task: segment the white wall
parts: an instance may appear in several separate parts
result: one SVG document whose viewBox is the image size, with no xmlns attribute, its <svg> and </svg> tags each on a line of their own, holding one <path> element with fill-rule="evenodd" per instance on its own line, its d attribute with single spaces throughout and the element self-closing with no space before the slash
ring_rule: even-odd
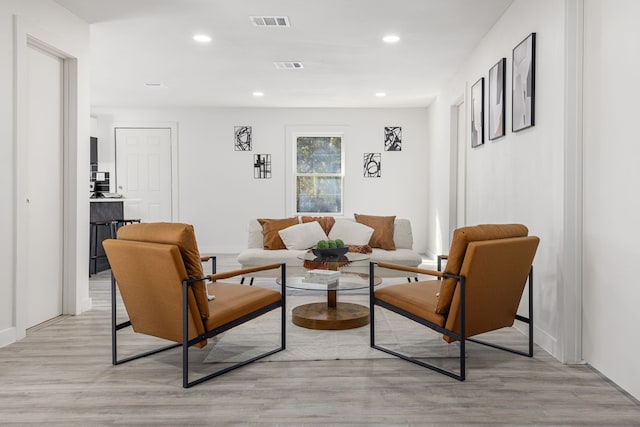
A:
<svg viewBox="0 0 640 427">
<path fill-rule="evenodd" d="M 636 339 L 640 315 L 637 306 L 640 294 L 633 265 L 640 256 L 633 229 L 640 203 L 633 190 L 640 177 L 637 161 L 640 156 L 640 147 L 635 139 L 635 120 L 640 112 L 636 100 L 640 95 L 640 87 L 634 84 L 639 64 L 640 33 L 636 21 L 640 13 L 640 4 L 634 0 L 602 1 L 598 0 L 536 1 L 516 0 L 474 50 L 467 61 L 429 109 L 429 196 L 428 253 L 439 253 L 449 246 L 449 186 L 436 185 L 436 179 L 448 175 L 450 128 L 450 108 L 463 93 L 468 102 L 470 86 L 480 77 L 488 77 L 488 69 L 503 56 L 507 58 L 507 136 L 476 149 L 467 148 L 468 224 L 487 222 L 522 222 L 530 228 L 530 232 L 541 237 L 541 244 L 535 260 L 535 290 L 536 342 L 560 360 L 584 360 L 636 397 L 640 397 L 640 367 L 635 361 L 640 345 Z M 511 49 L 530 32 L 537 32 L 536 101 L 536 127 L 516 133 L 510 131 L 511 111 Z M 571 64 L 581 60 L 581 40 L 584 44 L 584 68 L 572 76 Z M 577 326 L 573 332 L 581 335 L 581 340 L 571 337 L 571 324 L 578 324 L 581 310 L 582 334 Z M 582 271 L 574 272 L 568 262 L 575 256 Z M 569 51 L 573 34 L 577 35 L 577 53 Z M 583 233 L 570 241 L 576 222 Z M 578 78 L 578 95 L 572 93 L 575 82 L 572 77 Z M 572 307 L 571 298 L 577 299 L 575 310 L 564 311 Z M 582 199 L 574 214 L 571 204 Z M 580 87 L 580 71 L 584 72 L 584 84 Z M 574 354 L 569 354 L 573 344 L 578 344 Z M 579 105 L 572 105 L 574 95 Z M 580 30 L 584 23 L 584 40 Z M 584 126 L 572 130 L 572 125 Z M 584 4 L 584 22 L 581 13 Z"/>
<path fill-rule="evenodd" d="M 15 66 L 14 14 L 18 16 L 21 28 L 37 38 L 47 42 L 78 59 L 77 127 L 70 130 L 77 141 L 89 141 L 89 74 L 88 67 L 89 45 L 89 26 L 50 0 L 3 0 L 0 5 L 0 178 L 3 203 L 0 207 L 0 347 L 24 336 L 24 330 L 16 326 L 16 291 L 25 283 L 16 283 L 17 267 L 16 245 L 17 177 L 21 173 L 16 166 L 16 134 L 27 129 L 16 129 L 17 111 L 13 93 L 16 86 Z M 74 287 L 66 312 L 74 314 L 90 307 L 88 288 L 88 269 L 86 255 L 88 244 L 88 203 L 84 203 L 86 196 L 87 163 L 89 156 L 88 143 L 78 147 L 73 146 L 66 164 L 71 166 L 69 174 L 73 182 L 69 188 L 74 229 L 67 231 L 71 239 L 68 277 Z M 76 203 L 82 187 L 82 203 Z"/>
<path fill-rule="evenodd" d="M 640 289 L 636 264 L 640 258 L 640 247 L 635 229 L 640 208 L 640 201 L 636 187 L 640 181 L 640 146 L 638 142 L 636 125 L 640 111 L 637 101 L 640 97 L 640 87 L 637 83 L 640 66 L 640 29 L 637 24 L 640 13 L 640 3 L 635 0 L 585 0 L 584 111 L 584 283 L 583 351 L 585 360 L 634 396 L 640 399 L 640 365 L 637 360 L 640 353 L 640 343 L 637 338 L 640 321 Z"/>
<path fill-rule="evenodd" d="M 534 263 L 535 338 L 537 343 L 557 357 L 562 358 L 557 343 L 559 320 L 558 294 L 562 254 L 564 176 L 563 172 L 564 116 L 563 102 L 564 86 L 564 2 L 545 0 L 533 2 L 516 0 L 474 50 L 456 75 L 429 110 L 430 120 L 433 124 L 430 137 L 433 144 L 430 148 L 429 227 L 427 233 L 430 237 L 428 252 L 445 253 L 450 244 L 449 215 L 449 186 L 444 182 L 449 176 L 450 130 L 450 107 L 465 93 L 467 117 L 470 117 L 469 88 L 481 77 L 485 77 L 485 112 L 489 69 L 503 57 L 507 58 L 506 75 L 506 136 L 490 142 L 486 136 L 487 122 L 485 113 L 485 144 L 472 150 L 467 142 L 466 162 L 467 208 L 467 226 L 482 223 L 522 223 L 528 227 L 531 235 L 539 236 L 541 241 Z M 537 32 L 535 126 L 516 133 L 511 132 L 511 81 L 512 49 L 532 32 Z M 440 186 L 435 182 L 442 177 Z"/>
<path fill-rule="evenodd" d="M 426 226 L 427 206 L 427 135 L 426 108 L 402 109 L 223 109 L 201 108 L 163 109 L 130 109 L 94 108 L 91 115 L 98 118 L 99 169 L 114 172 L 113 136 L 112 127 L 115 122 L 156 123 L 177 122 L 178 134 L 179 190 L 179 216 L 176 220 L 193 224 L 196 229 L 201 252 L 238 252 L 247 246 L 247 226 L 249 219 L 259 217 L 283 217 L 293 214 L 286 211 L 285 186 L 289 177 L 285 176 L 285 135 L 287 126 L 310 125 L 344 126 L 348 128 L 346 144 L 346 170 L 344 202 L 344 215 L 351 216 L 355 213 L 386 215 L 408 218 L 413 222 L 414 250 L 425 252 L 427 239 Z M 233 128 L 238 125 L 251 125 L 253 129 L 253 152 L 238 152 L 233 149 Z M 362 161 L 364 152 L 382 152 L 382 178 L 363 178 Z M 385 126 L 402 126 L 403 143 L 401 152 L 384 152 L 383 133 Z M 253 179 L 253 154 L 272 154 L 272 179 Z"/>
</svg>

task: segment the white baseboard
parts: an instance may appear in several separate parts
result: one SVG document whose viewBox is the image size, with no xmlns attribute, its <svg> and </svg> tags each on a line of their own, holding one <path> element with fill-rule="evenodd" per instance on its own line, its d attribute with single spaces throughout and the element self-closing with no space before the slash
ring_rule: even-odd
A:
<svg viewBox="0 0 640 427">
<path fill-rule="evenodd" d="M 534 325 L 534 343 L 546 351 L 555 358 L 559 359 L 559 356 L 557 344 L 557 339 L 550 335 L 546 332 L 540 329 Z M 514 326 L 517 330 L 521 331 L 524 335 L 528 334 L 528 326 L 524 324 L 517 322 Z"/>
<path fill-rule="evenodd" d="M 0 331 L 0 348 L 16 342 L 16 329 L 15 327 L 11 327 Z"/>
<path fill-rule="evenodd" d="M 80 309 L 80 313 L 87 311 L 92 309 L 92 298 L 88 297 L 82 301 Z"/>
</svg>

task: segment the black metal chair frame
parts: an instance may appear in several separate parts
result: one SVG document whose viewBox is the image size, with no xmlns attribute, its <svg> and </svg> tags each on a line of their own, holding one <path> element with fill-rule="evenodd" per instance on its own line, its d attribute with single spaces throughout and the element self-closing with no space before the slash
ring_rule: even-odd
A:
<svg viewBox="0 0 640 427">
<path fill-rule="evenodd" d="M 189 314 L 188 301 L 188 289 L 195 283 L 208 280 L 208 277 L 186 280 L 182 282 L 182 321 L 183 331 L 181 343 L 175 343 L 131 356 L 118 360 L 117 351 L 117 331 L 132 325 L 130 320 L 117 324 L 116 295 L 116 280 L 112 273 L 111 284 L 112 318 L 112 364 L 117 365 L 182 346 L 182 354 L 183 388 L 188 388 L 278 352 L 286 349 L 286 263 L 280 265 L 281 271 L 282 297 L 280 301 L 271 304 L 212 330 L 207 331 L 205 322 L 203 320 L 204 333 L 190 340 L 188 338 L 188 318 Z M 228 367 L 200 377 L 194 380 L 189 381 L 189 358 L 188 352 L 189 348 L 201 342 L 256 318 L 279 307 L 281 308 L 281 342 L 279 347 Z M 216 258 L 212 256 L 213 275 L 215 273 Z M 245 286 L 241 284 L 237 286 Z"/>
<path fill-rule="evenodd" d="M 515 319 L 528 324 L 528 351 L 521 351 L 474 338 L 463 339 L 466 335 L 466 280 L 464 276 L 440 272 L 439 278 L 452 278 L 457 279 L 460 287 L 460 303 L 459 308 L 460 330 L 459 334 L 416 316 L 413 314 L 375 298 L 373 278 L 376 262 L 370 262 L 370 346 L 376 349 L 461 381 L 466 380 L 465 342 L 469 341 L 512 353 L 529 357 L 533 357 L 533 291 L 532 287 L 533 279 L 533 267 L 529 270 L 528 279 L 528 318 L 517 314 Z M 375 343 L 375 305 L 380 306 L 447 336 L 459 342 L 459 373 L 445 369 L 381 346 Z"/>
</svg>

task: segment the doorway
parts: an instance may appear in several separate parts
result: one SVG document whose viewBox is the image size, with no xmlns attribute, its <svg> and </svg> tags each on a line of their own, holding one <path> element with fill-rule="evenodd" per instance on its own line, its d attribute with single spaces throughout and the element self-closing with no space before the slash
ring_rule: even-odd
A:
<svg viewBox="0 0 640 427">
<path fill-rule="evenodd" d="M 466 145 L 465 106 L 464 99 L 462 96 L 458 102 L 451 106 L 450 113 L 450 127 L 451 131 L 450 146 L 450 188 L 449 237 L 452 236 L 454 230 L 459 227 L 466 225 Z"/>
<path fill-rule="evenodd" d="M 63 98 L 64 84 L 64 59 L 49 50 L 28 41 L 26 52 L 27 77 L 26 134 L 26 200 L 26 244 L 27 258 L 30 262 L 25 279 L 27 301 L 25 327 L 29 328 L 61 315 L 63 311 L 63 278 L 64 252 L 63 205 L 64 195 L 63 190 L 64 102 Z"/>
<path fill-rule="evenodd" d="M 115 150 L 116 192 L 122 194 L 126 201 L 124 205 L 125 217 L 130 218 L 138 218 L 145 222 L 171 222 L 174 216 L 174 174 L 173 170 L 174 156 L 172 145 L 172 128 L 141 128 L 115 127 Z"/>
</svg>

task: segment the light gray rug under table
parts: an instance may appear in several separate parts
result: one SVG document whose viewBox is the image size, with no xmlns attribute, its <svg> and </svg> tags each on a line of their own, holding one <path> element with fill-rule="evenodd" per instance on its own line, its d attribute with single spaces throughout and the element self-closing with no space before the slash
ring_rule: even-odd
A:
<svg viewBox="0 0 640 427">
<path fill-rule="evenodd" d="M 316 330 L 299 327 L 291 323 L 291 310 L 298 305 L 322 301 L 324 297 L 321 293 L 301 296 L 288 296 L 287 301 L 286 349 L 261 360 L 265 361 L 292 361 L 389 358 L 395 357 L 370 347 L 369 342 L 370 327 L 366 326 L 347 330 Z M 205 363 L 232 363 L 242 361 L 279 346 L 280 334 L 280 310 L 275 310 L 259 318 L 237 327 L 214 338 L 206 348 L 212 348 L 204 360 Z M 415 357 L 433 357 L 456 358 L 458 354 L 458 345 L 444 343 L 442 336 L 423 326 L 383 309 L 376 308 L 376 343 Z M 363 295 L 339 295 L 339 301 L 368 305 L 368 297 Z"/>
</svg>

